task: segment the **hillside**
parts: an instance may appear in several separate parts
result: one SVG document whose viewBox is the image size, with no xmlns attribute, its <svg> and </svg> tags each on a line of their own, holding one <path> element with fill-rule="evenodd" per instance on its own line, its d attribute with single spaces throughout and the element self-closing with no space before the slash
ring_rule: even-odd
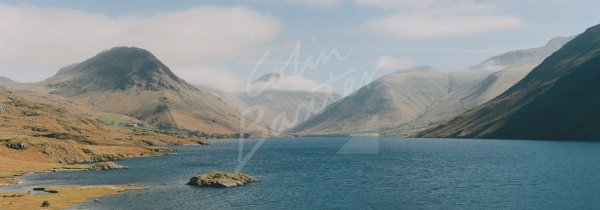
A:
<svg viewBox="0 0 600 210">
<path fill-rule="evenodd" d="M 11 79 L 6 77 L 0 76 L 0 87 L 5 88 L 23 89 L 28 87 L 28 85 L 24 83 L 17 82 Z"/>
<path fill-rule="evenodd" d="M 482 104 L 498 96 L 505 91 L 518 82 L 547 57 L 557 50 L 575 37 L 558 37 L 550 40 L 547 44 L 542 47 L 508 52 L 488 59 L 481 63 L 466 70 L 451 73 L 450 77 L 455 79 L 457 74 L 466 74 L 469 76 L 460 76 L 464 78 L 471 78 L 471 81 L 463 82 L 463 85 L 456 87 L 447 95 L 434 104 L 432 109 L 421 118 L 411 123 L 409 128 L 421 128 L 405 135 L 414 134 L 420 130 L 444 123 L 464 112 Z M 399 130 L 408 130 L 400 126 Z M 499 70 L 494 72 L 494 68 Z M 474 72 L 480 72 L 476 75 Z"/>
<path fill-rule="evenodd" d="M 384 135 L 405 136 L 414 135 L 419 132 L 446 122 L 468 110 L 484 103 L 499 95 L 521 79 L 548 56 L 557 50 L 573 37 L 559 37 L 551 40 L 543 47 L 508 52 L 488 59 L 479 64 L 464 70 L 446 72 L 429 68 L 419 68 L 407 71 L 401 71 L 385 76 L 369 85 L 346 97 L 326 108 L 323 112 L 289 131 L 300 135 L 342 135 L 366 133 L 376 133 Z"/>
<path fill-rule="evenodd" d="M 419 67 L 411 70 L 397 72 L 383 77 L 332 104 L 319 114 L 291 129 L 290 132 L 303 135 L 319 135 L 342 134 L 358 132 L 373 132 L 372 128 L 376 129 L 410 122 L 426 112 L 435 101 L 448 93 L 449 86 L 447 74 L 429 67 Z"/>
<path fill-rule="evenodd" d="M 11 91 L 0 87 L 0 163 L 0 183 L 11 183 L 11 177 L 28 172 L 43 171 L 55 168 L 80 168 L 68 164 L 99 161 L 116 160 L 132 157 L 158 155 L 157 151 L 164 150 L 163 146 L 178 144 L 196 143 L 200 141 L 194 137 L 186 136 L 174 137 L 156 133 L 150 130 L 138 129 L 134 130 L 116 126 L 122 124 L 133 123 L 139 123 L 132 119 L 122 116 L 119 122 L 114 126 L 100 120 L 106 113 L 96 112 L 83 105 L 59 97 L 55 97 L 27 91 Z"/>
<path fill-rule="evenodd" d="M 457 117 L 446 124 L 424 132 L 419 136 L 428 137 L 492 138 L 511 139 L 580 140 L 600 140 L 600 113 L 598 109 L 600 105 L 600 73 L 598 69 L 600 65 L 600 25 L 590 28 L 575 38 L 545 60 L 523 79 L 501 95 L 486 103 Z"/>
<path fill-rule="evenodd" d="M 241 120 L 239 112 L 216 96 L 199 90 L 178 77 L 165 65 L 147 50 L 133 47 L 115 47 L 82 62 L 63 68 L 54 76 L 36 85 L 35 89 L 42 92 L 63 96 L 92 106 L 97 110 L 127 115 L 159 127 L 163 129 L 180 129 L 197 130 L 217 134 L 228 134 L 239 133 Z M 256 126 L 256 133 L 266 133 L 265 129 Z"/>
</svg>

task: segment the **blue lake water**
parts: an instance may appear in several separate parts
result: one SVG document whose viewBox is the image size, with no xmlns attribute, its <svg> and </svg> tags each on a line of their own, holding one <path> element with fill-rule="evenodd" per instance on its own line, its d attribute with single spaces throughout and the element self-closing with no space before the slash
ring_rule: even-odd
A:
<svg viewBox="0 0 600 210">
<path fill-rule="evenodd" d="M 117 163 L 131 167 L 127 170 L 105 171 L 85 171 L 33 174 L 21 177 L 28 182 L 18 187 L 25 187 L 49 185 L 87 185 L 140 183 L 149 189 L 142 191 L 131 191 L 116 196 L 104 197 L 98 204 L 90 201 L 77 206 L 73 209 L 474 209 L 508 208 L 515 209 L 600 209 L 600 143 L 586 142 L 491 140 L 423 139 L 388 138 L 280 138 L 267 140 L 260 144 L 258 140 L 245 140 L 242 158 L 251 152 L 255 145 L 259 144 L 241 171 L 262 180 L 242 187 L 230 189 L 194 187 L 184 185 L 192 176 L 213 170 L 234 171 L 239 165 L 239 140 L 227 140 L 215 141 L 210 146 L 177 146 L 177 156 L 170 156 L 130 159 Z"/>
</svg>

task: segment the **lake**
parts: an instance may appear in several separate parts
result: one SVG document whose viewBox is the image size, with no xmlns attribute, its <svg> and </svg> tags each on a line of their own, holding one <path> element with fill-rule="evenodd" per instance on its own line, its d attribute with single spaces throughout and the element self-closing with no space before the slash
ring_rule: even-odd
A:
<svg viewBox="0 0 600 210">
<path fill-rule="evenodd" d="M 94 185 L 143 184 L 148 190 L 126 192 L 119 195 L 101 198 L 101 202 L 97 203 L 91 201 L 78 205 L 73 209 L 474 209 L 496 209 L 500 208 L 523 209 L 587 209 L 600 207 L 600 143 L 591 142 L 433 139 L 380 138 L 275 138 L 264 141 L 245 140 L 242 148 L 238 140 L 215 140 L 211 146 L 177 146 L 177 156 L 139 158 L 116 162 L 131 168 L 127 170 L 103 171 L 80 171 L 32 174 L 21 177 L 28 182 L 15 188 L 45 185 Z M 237 168 L 261 181 L 241 187 L 229 189 L 194 187 L 185 185 L 191 177 L 213 170 L 233 171 Z"/>
</svg>

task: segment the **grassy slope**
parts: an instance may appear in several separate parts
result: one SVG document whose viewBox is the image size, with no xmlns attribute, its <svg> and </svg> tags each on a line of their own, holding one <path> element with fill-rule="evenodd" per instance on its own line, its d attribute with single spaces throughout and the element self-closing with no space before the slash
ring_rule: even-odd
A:
<svg viewBox="0 0 600 210">
<path fill-rule="evenodd" d="M 59 168 L 82 168 L 70 164 L 85 162 L 111 160 L 142 156 L 157 155 L 155 149 L 160 149 L 162 145 L 185 144 L 196 143 L 197 139 L 191 137 L 179 138 L 147 131 L 137 131 L 106 125 L 96 118 L 105 114 L 88 110 L 84 106 L 52 96 L 44 96 L 40 94 L 23 92 L 14 93 L 0 88 L 0 163 L 0 177 L 3 183 L 13 183 L 9 178 L 28 172 L 36 172 Z M 16 144 L 26 145 L 26 149 L 14 149 L 9 147 Z M 39 103 L 31 100 L 42 100 L 48 103 Z M 122 115 L 122 119 L 133 120 Z M 63 104 L 60 107 L 52 104 Z M 119 117 L 112 114 L 113 118 Z"/>
</svg>

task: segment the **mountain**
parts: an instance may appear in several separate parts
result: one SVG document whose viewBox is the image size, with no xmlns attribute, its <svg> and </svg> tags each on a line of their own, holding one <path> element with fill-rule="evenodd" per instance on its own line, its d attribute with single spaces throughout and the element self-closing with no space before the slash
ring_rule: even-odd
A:
<svg viewBox="0 0 600 210">
<path fill-rule="evenodd" d="M 130 47 L 117 47 L 103 52 L 79 64 L 68 66 L 63 68 L 53 77 L 48 80 L 53 82 L 48 87 L 54 88 L 53 93 L 69 97 L 83 94 L 89 92 L 114 91 L 178 91 L 195 90 L 195 88 L 176 76 L 173 72 L 148 51 L 138 48 Z"/>
<path fill-rule="evenodd" d="M 38 84 L 35 89 L 69 98 L 91 105 L 98 110 L 127 115 L 144 121 L 156 126 L 169 129 L 176 128 L 192 130 L 198 130 L 211 133 L 228 134 L 239 132 L 241 119 L 238 111 L 214 95 L 199 90 L 178 77 L 165 65 L 147 50 L 133 47 L 116 47 L 101 53 L 78 64 L 71 65 L 61 69 L 56 75 Z"/>
<path fill-rule="evenodd" d="M 0 76 L 0 87 L 14 89 L 22 89 L 27 87 L 27 84 L 23 83 L 17 82 L 9 78 Z"/>
<path fill-rule="evenodd" d="M 397 72 L 383 77 L 332 104 L 319 114 L 289 130 L 289 132 L 304 135 L 325 135 L 373 132 L 372 128 L 381 128 L 410 122 L 426 112 L 435 101 L 448 93 L 449 86 L 447 73 L 428 67 L 418 67 L 413 69 Z M 365 130 L 366 125 L 369 129 Z"/>
<path fill-rule="evenodd" d="M 515 66 L 515 65 L 531 63 L 531 60 L 542 61 L 550 55 L 562 47 L 566 43 L 574 38 L 574 36 L 567 37 L 557 37 L 553 38 L 549 41 L 542 47 L 520 50 L 511 51 L 497 56 L 494 56 L 488 59 L 477 65 L 471 67 L 471 69 L 494 69 L 499 70 L 511 66 Z"/>
<path fill-rule="evenodd" d="M 449 121 L 458 115 L 472 108 L 482 104 L 497 96 L 519 81 L 545 58 L 557 50 L 573 37 L 559 37 L 552 39 L 543 47 L 508 52 L 488 59 L 479 64 L 463 70 L 448 72 L 422 67 L 406 71 L 400 71 L 384 77 L 333 104 L 315 117 L 291 129 L 290 132 L 302 135 L 322 135 L 376 133 L 384 135 L 409 136 Z"/>
<path fill-rule="evenodd" d="M 452 119 L 462 113 L 486 102 L 494 98 L 510 88 L 524 77 L 547 57 L 575 37 L 559 37 L 551 39 L 547 44 L 542 47 L 508 52 L 488 59 L 481 63 L 466 70 L 450 73 L 451 80 L 458 80 L 454 78 L 470 78 L 470 81 L 463 81 L 462 85 L 454 87 L 450 93 L 433 105 L 431 110 L 418 120 L 411 123 L 412 127 L 426 128 L 444 123 Z M 467 74 L 467 76 L 456 76 L 461 75 Z"/>
<path fill-rule="evenodd" d="M 6 77 L 0 76 L 0 85 L 7 87 L 10 87 L 12 84 L 16 83 L 16 82 Z"/>
<path fill-rule="evenodd" d="M 545 45 L 539 48 L 513 51 L 497 56 L 491 58 L 472 68 L 487 68 L 484 66 L 496 66 L 501 68 L 500 71 L 493 73 L 478 83 L 475 87 L 476 91 L 466 97 L 465 100 L 475 101 L 471 104 L 481 104 L 490 100 L 507 90 L 523 78 L 534 68 L 550 55 L 558 50 L 568 42 L 572 40 L 574 36 L 569 37 L 557 37 L 552 39 Z"/>
<path fill-rule="evenodd" d="M 524 78 L 501 95 L 486 103 L 457 117 L 444 125 L 423 132 L 420 136 L 427 137 L 449 137 L 472 138 L 569 140 L 600 140 L 600 96 L 600 24 L 588 29 L 582 34 L 575 38 L 545 60 Z"/>
<path fill-rule="evenodd" d="M 308 119 L 321 111 L 330 104 L 336 101 L 341 97 L 338 94 L 324 91 L 310 91 L 288 90 L 280 89 L 269 86 L 272 83 L 278 83 L 282 76 L 278 73 L 269 73 L 260 77 L 251 84 L 256 89 L 264 89 L 260 91 L 254 90 L 247 92 L 229 93 L 207 87 L 198 87 L 220 97 L 226 102 L 233 105 L 242 111 L 248 111 L 248 117 L 257 123 L 276 131 L 284 131 Z"/>
<path fill-rule="evenodd" d="M 252 82 L 255 84 L 264 83 L 273 82 L 277 82 L 277 81 L 281 80 L 282 77 L 281 74 L 277 73 L 268 73 L 264 75 L 263 75 L 254 81 Z"/>
</svg>

